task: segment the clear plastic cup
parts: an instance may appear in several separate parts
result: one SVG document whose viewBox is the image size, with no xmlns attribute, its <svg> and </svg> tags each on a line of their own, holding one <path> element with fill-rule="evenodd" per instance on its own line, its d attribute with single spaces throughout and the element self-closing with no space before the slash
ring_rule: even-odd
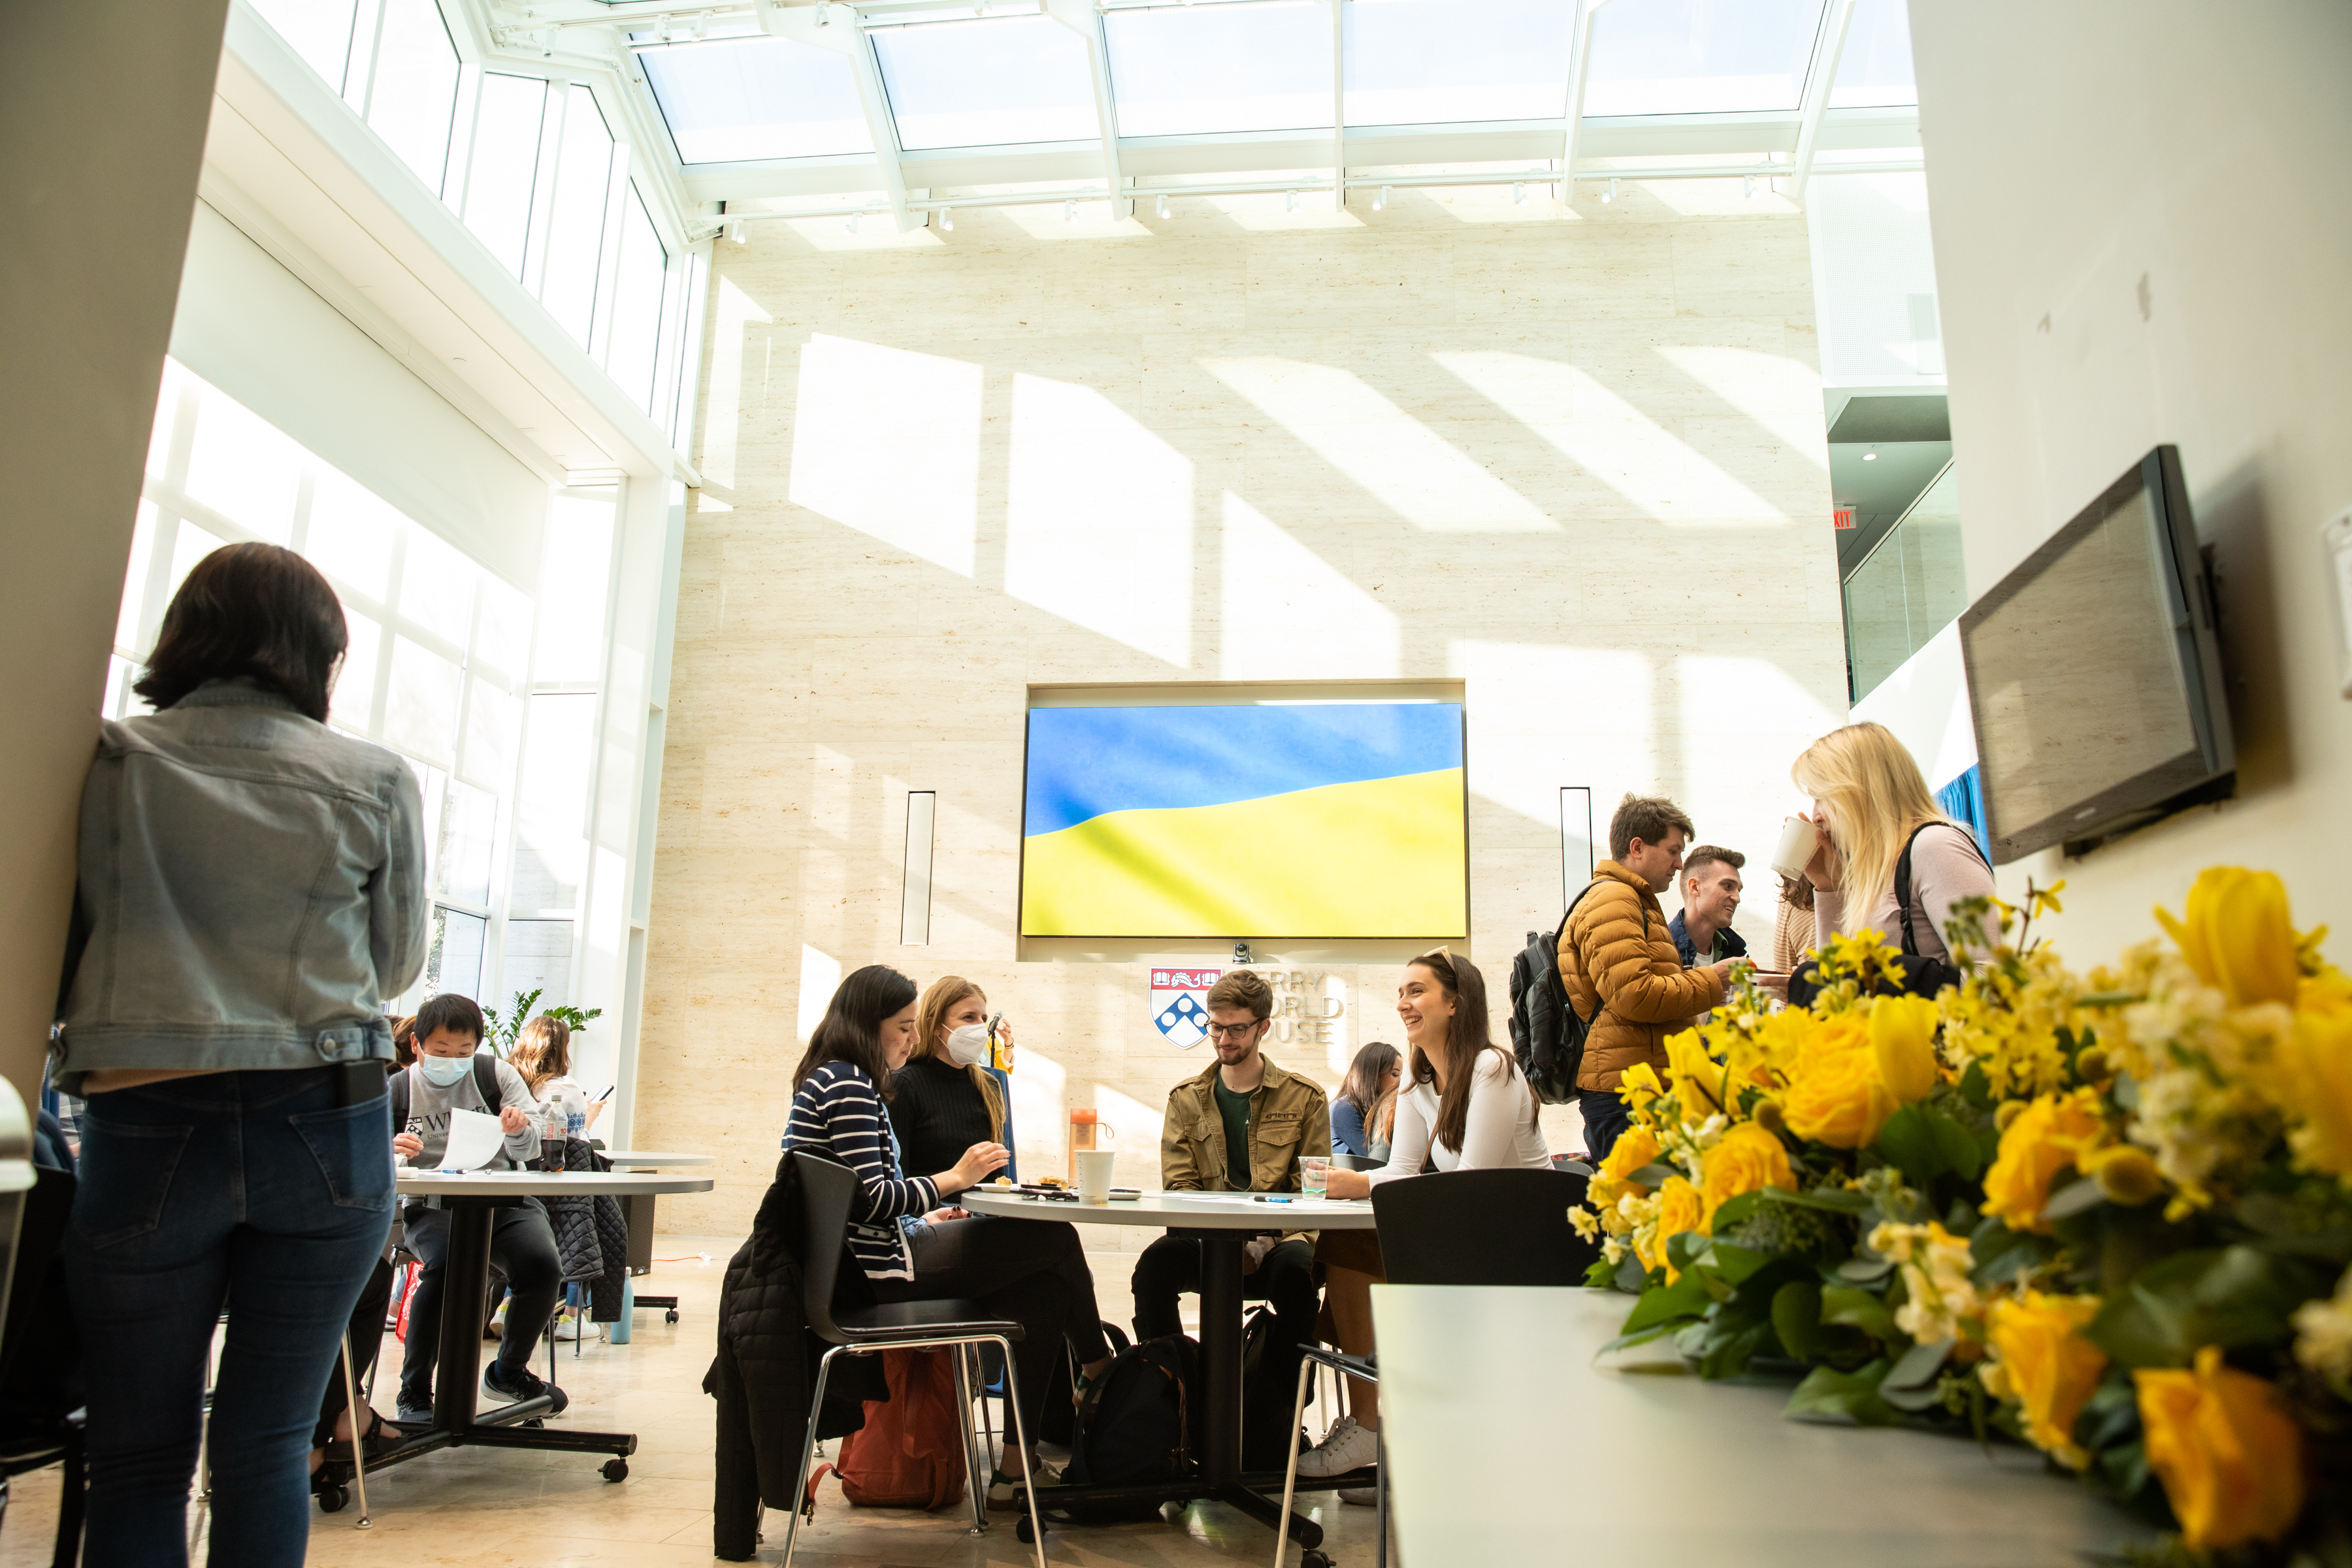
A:
<svg viewBox="0 0 2352 1568">
<path fill-rule="evenodd" d="M 1328 1189 L 1328 1178 L 1331 1166 L 1330 1158 L 1316 1156 L 1300 1156 L 1299 1163 L 1302 1195 L 1312 1198 L 1319 1198 L 1326 1195 Z"/>
</svg>

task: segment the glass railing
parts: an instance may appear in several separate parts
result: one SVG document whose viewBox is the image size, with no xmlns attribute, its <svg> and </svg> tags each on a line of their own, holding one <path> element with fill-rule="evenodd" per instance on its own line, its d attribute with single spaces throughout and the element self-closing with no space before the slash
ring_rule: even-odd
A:
<svg viewBox="0 0 2352 1568">
<path fill-rule="evenodd" d="M 1955 467 L 1948 464 L 1897 522 L 1845 579 L 1843 605 L 1852 700 L 1858 702 L 1966 608 L 1968 598 L 1962 556 Z"/>
</svg>

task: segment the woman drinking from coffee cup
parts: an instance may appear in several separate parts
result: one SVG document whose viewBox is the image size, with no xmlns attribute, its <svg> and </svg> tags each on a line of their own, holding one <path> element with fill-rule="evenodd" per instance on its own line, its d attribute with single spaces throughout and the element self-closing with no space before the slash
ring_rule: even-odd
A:
<svg viewBox="0 0 2352 1568">
<path fill-rule="evenodd" d="M 1810 747 L 1791 767 L 1793 782 L 1814 798 L 1815 847 L 1803 872 L 1814 891 L 1816 939 L 1874 929 L 1890 947 L 1899 945 L 1906 915 L 1916 952 L 1928 959 L 1952 960 L 1946 935 L 1956 902 L 1995 893 L 1994 876 L 1970 832 L 1940 811 L 1914 758 L 1890 731 L 1867 721 L 1834 730 Z M 1907 860 L 1908 901 L 1897 901 L 1898 873 Z"/>
</svg>

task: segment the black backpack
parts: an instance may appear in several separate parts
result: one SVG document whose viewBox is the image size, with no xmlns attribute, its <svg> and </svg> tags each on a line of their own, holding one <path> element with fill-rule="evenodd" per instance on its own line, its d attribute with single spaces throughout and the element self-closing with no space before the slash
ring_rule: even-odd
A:
<svg viewBox="0 0 2352 1568">
<path fill-rule="evenodd" d="M 480 1098 L 490 1114 L 498 1115 L 502 1098 L 495 1069 L 496 1058 L 478 1052 L 472 1058 L 473 1079 Z M 407 1069 L 397 1069 L 392 1074 L 389 1084 L 391 1125 L 394 1136 L 406 1129 L 410 1102 L 410 1078 Z"/>
<path fill-rule="evenodd" d="M 1180 1479 L 1191 1472 L 1199 1446 L 1201 1410 L 1191 1395 L 1200 1375 L 1200 1346 L 1187 1335 L 1176 1334 L 1146 1341 L 1118 1352 L 1108 1368 L 1085 1390 L 1076 1415 L 1066 1479 L 1073 1485 L 1139 1484 Z M 1085 1504 L 1066 1510 L 1087 1523 L 1158 1518 L 1159 1502 Z M 1051 1492 L 1041 1494 L 1040 1503 L 1051 1505 Z"/>
<path fill-rule="evenodd" d="M 1894 880 L 1900 926 L 1902 981 L 1898 987 L 1881 981 L 1874 989 L 1877 994 L 1908 994 L 1934 998 L 1945 987 L 1963 984 L 1967 973 L 1948 959 L 1928 958 L 1920 952 L 1911 912 L 1912 850 L 1917 837 L 1930 827 L 1953 824 L 1929 821 L 1916 828 L 1906 840 L 1896 863 Z M 1791 973 L 1788 1000 L 1792 1006 L 1807 1007 L 1821 990 L 1817 960 L 1807 959 Z M 1985 858 L 1972 833 L 1962 827 L 1962 837 L 1981 862 Z"/>
<path fill-rule="evenodd" d="M 1542 931 L 1528 931 L 1527 944 L 1513 963 L 1510 983 L 1511 1010 L 1508 1020 L 1515 1055 L 1523 1075 L 1545 1103 L 1569 1103 L 1578 1099 L 1577 1082 L 1590 1022 L 1579 1016 L 1570 1000 L 1559 972 L 1558 953 L 1570 918 L 1592 883 L 1570 903 L 1559 929 L 1548 938 Z"/>
<path fill-rule="evenodd" d="M 1297 1390 L 1297 1359 L 1278 1357 L 1274 1349 L 1279 1319 L 1270 1309 L 1261 1306 L 1251 1309 L 1244 1327 L 1243 1429 L 1242 1456 L 1244 1469 L 1254 1471 L 1282 1470 L 1301 1445 L 1302 1431 L 1290 1416 Z"/>
</svg>

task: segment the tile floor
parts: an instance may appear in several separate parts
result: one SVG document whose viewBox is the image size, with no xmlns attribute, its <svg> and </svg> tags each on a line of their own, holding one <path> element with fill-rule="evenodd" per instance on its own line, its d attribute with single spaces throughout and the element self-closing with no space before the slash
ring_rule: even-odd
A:
<svg viewBox="0 0 2352 1568">
<path fill-rule="evenodd" d="M 732 1239 L 657 1237 L 657 1268 L 640 1283 L 646 1293 L 678 1295 L 683 1321 L 672 1327 L 655 1310 L 639 1311 L 631 1345 L 561 1346 L 558 1380 L 572 1398 L 563 1424 L 637 1433 L 640 1442 L 625 1482 L 606 1483 L 593 1458 L 464 1448 L 428 1456 L 371 1478 L 372 1529 L 356 1531 L 356 1503 L 333 1515 L 314 1514 L 309 1563 L 322 1568 L 701 1568 L 710 1558 L 713 1408 L 699 1386 L 712 1354 L 713 1309 Z M 986 1568 L 1034 1563 L 1008 1519 L 974 1539 L 962 1506 L 935 1513 L 849 1508 L 829 1479 L 821 1490 L 816 1524 L 803 1529 L 794 1563 L 812 1568 Z M 1049 1561 L 1099 1568 L 1172 1568 L 1272 1561 L 1272 1532 L 1223 1504 L 1166 1509 L 1166 1522 L 1048 1531 Z M 0 1568 L 47 1563 L 58 1489 L 56 1470 L 20 1479 L 0 1532 Z M 1301 1502 L 1327 1525 L 1326 1549 L 1343 1568 L 1372 1568 L 1375 1526 L 1372 1510 L 1342 1506 L 1328 1492 Z M 1103 1315 L 1116 1322 L 1128 1319 L 1127 1254 L 1094 1258 Z M 781 1561 L 781 1518 L 771 1512 L 762 1563 Z M 381 1406 L 386 1407 L 400 1346 L 387 1336 Z M 202 1509 L 191 1508 L 191 1522 L 202 1563 Z"/>
</svg>

